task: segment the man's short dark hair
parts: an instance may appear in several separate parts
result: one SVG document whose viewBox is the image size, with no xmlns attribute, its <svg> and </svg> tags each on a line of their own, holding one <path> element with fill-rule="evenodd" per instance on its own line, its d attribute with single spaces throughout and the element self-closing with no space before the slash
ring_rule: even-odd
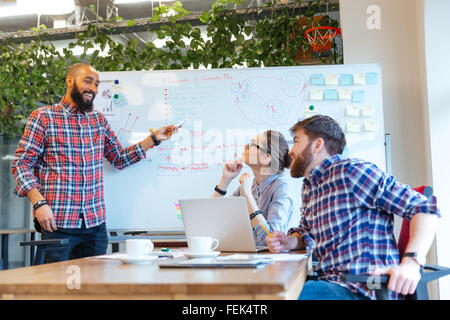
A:
<svg viewBox="0 0 450 320">
<path fill-rule="evenodd" d="M 303 129 L 305 133 L 311 141 L 319 137 L 323 139 L 325 143 L 325 147 L 327 151 L 330 155 L 338 154 L 342 154 L 343 151 L 346 144 L 345 134 L 344 133 L 337 122 L 329 116 L 321 115 L 317 115 L 307 118 L 298 122 L 289 130 L 293 137 L 298 129 Z"/>
</svg>

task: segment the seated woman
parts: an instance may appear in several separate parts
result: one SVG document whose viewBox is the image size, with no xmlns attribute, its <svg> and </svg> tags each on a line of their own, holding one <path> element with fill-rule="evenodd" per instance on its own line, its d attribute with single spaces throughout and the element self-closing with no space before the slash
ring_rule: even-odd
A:
<svg viewBox="0 0 450 320">
<path fill-rule="evenodd" d="M 244 173 L 239 177 L 240 186 L 233 194 L 233 196 L 244 196 L 247 201 L 249 213 L 254 232 L 254 236 L 256 245 L 266 245 L 265 239 L 267 234 L 260 224 L 262 223 L 270 233 L 275 230 L 283 230 L 287 231 L 291 223 L 291 218 L 293 218 L 294 203 L 288 191 L 288 187 L 287 178 L 283 174 L 284 169 L 290 167 L 291 159 L 288 153 L 289 147 L 283 135 L 277 131 L 269 130 L 255 137 L 246 145 L 240 160 L 225 163 L 222 177 L 214 192 L 213 197 L 221 197 L 225 195 L 228 187 L 232 180 L 238 176 L 243 167 L 243 163 L 249 166 L 253 170 L 254 180 L 248 173 Z"/>
</svg>

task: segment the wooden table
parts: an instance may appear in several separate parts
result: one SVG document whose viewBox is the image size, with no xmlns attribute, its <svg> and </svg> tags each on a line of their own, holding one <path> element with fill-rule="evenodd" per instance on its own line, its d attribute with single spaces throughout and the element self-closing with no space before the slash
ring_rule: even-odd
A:
<svg viewBox="0 0 450 320">
<path fill-rule="evenodd" d="M 157 262 L 149 264 L 123 264 L 116 260 L 92 258 L 80 259 L 10 270 L 0 271 L 0 299 L 208 299 L 297 299 L 306 278 L 306 268 L 308 260 L 275 262 L 261 269 L 242 268 L 238 269 L 160 269 Z M 78 277 L 81 281 L 73 281 Z"/>
</svg>

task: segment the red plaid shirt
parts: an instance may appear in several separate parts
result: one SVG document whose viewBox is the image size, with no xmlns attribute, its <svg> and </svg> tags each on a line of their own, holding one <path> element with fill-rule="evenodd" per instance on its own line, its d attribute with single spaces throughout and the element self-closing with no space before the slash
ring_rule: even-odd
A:
<svg viewBox="0 0 450 320">
<path fill-rule="evenodd" d="M 87 228 L 97 226 L 105 222 L 105 211 L 103 181 L 103 156 L 117 169 L 122 169 L 146 157 L 144 150 L 140 144 L 136 144 L 124 150 L 102 113 L 95 111 L 83 114 L 63 98 L 60 104 L 39 108 L 31 114 L 23 136 L 20 141 L 12 167 L 12 172 L 17 182 L 17 186 L 14 192 L 18 197 L 24 197 L 31 189 L 36 188 L 42 193 L 52 209 L 57 227 L 62 228 L 81 228 L 83 217 Z"/>
</svg>

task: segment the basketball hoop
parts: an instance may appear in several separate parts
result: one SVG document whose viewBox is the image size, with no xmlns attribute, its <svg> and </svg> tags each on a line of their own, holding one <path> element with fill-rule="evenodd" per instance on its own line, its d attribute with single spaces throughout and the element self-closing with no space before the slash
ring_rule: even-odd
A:
<svg viewBox="0 0 450 320">
<path fill-rule="evenodd" d="M 341 35 L 341 30 L 342 29 L 328 26 L 320 26 L 307 30 L 304 35 L 308 40 L 310 44 L 313 48 L 315 55 L 319 57 L 327 57 L 330 55 L 332 42 L 337 35 Z"/>
</svg>

